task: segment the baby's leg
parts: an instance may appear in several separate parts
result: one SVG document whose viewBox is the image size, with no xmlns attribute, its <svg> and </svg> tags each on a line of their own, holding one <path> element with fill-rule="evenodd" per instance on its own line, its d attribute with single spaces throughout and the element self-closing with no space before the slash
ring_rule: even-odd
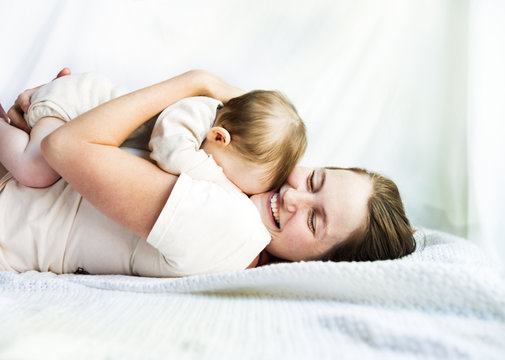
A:
<svg viewBox="0 0 505 360">
<path fill-rule="evenodd" d="M 40 145 L 43 138 L 60 126 L 64 124 L 63 120 L 53 117 L 44 117 L 39 120 L 32 129 L 30 135 L 23 131 L 8 124 L 7 122 L 0 120 L 0 161 L 7 170 L 21 183 L 26 186 L 35 187 L 45 187 L 50 185 L 59 179 L 59 175 L 49 166 L 43 157 L 41 152 Z"/>
</svg>

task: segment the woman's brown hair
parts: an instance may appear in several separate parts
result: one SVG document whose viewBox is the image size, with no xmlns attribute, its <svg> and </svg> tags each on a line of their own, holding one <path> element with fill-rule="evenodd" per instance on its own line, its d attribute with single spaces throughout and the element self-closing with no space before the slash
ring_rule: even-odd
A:
<svg viewBox="0 0 505 360">
<path fill-rule="evenodd" d="M 369 177 L 373 187 L 372 193 L 368 201 L 368 216 L 364 227 L 356 231 L 345 241 L 336 245 L 320 258 L 321 260 L 330 261 L 368 261 L 392 259 L 400 258 L 413 252 L 416 246 L 413 235 L 415 231 L 411 226 L 403 205 L 398 188 L 392 180 L 380 174 L 360 168 L 346 168 L 349 170 Z M 326 168 L 330 169 L 343 169 L 341 168 Z"/>
</svg>

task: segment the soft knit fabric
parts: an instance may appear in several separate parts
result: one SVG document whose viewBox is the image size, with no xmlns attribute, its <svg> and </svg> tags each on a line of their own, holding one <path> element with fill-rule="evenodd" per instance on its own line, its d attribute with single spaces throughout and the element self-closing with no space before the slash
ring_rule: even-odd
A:
<svg viewBox="0 0 505 360">
<path fill-rule="evenodd" d="M 418 251 L 402 259 L 389 261 L 328 263 L 318 262 L 283 263 L 242 271 L 173 279 L 162 279 L 119 276 L 59 275 L 31 272 L 23 274 L 0 272 L 0 358 L 147 359 L 169 358 L 178 359 L 354 359 L 505 359 L 505 281 L 488 263 L 477 247 L 464 240 L 444 233 L 422 229 L 416 235 Z"/>
<path fill-rule="evenodd" d="M 226 178 L 221 167 L 217 165 L 212 156 L 200 148 L 207 134 L 215 121 L 217 107 L 223 104 L 219 101 L 208 97 L 199 96 L 184 99 L 166 108 L 158 117 L 153 129 L 149 146 L 151 158 L 156 161 L 159 167 L 168 172 L 177 175 L 184 172 L 195 179 L 211 181 L 218 183 L 225 183 L 229 182 Z"/>
</svg>

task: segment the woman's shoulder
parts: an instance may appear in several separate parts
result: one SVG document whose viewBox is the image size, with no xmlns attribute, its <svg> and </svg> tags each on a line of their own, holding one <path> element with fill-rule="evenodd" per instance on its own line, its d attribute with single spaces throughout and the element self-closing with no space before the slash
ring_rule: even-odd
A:
<svg viewBox="0 0 505 360">
<path fill-rule="evenodd" d="M 199 238 L 217 237 L 215 238 L 235 237 L 234 243 L 239 243 L 254 240 L 266 244 L 269 240 L 270 236 L 263 224 L 260 216 L 255 206 L 246 195 L 229 186 L 207 181 L 194 179 L 184 173 L 180 176 L 149 237 L 150 238 L 156 234 L 168 234 L 174 240 L 188 237 L 192 234 Z M 153 245 L 158 242 L 152 239 Z"/>
<path fill-rule="evenodd" d="M 263 225 L 260 217 L 254 205 L 245 194 L 236 191 L 232 188 L 211 182 L 193 179 L 182 173 L 166 205 L 148 238 L 147 241 L 164 255 L 168 263 L 177 265 L 177 273 L 188 272 L 195 273 L 243 269 L 247 267 L 252 260 L 269 242 L 270 236 Z"/>
</svg>

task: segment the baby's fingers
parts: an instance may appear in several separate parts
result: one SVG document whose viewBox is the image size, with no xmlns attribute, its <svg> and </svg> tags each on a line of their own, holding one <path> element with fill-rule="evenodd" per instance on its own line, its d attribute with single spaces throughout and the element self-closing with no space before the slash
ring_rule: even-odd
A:
<svg viewBox="0 0 505 360">
<path fill-rule="evenodd" d="M 23 113 L 26 113 L 31 103 L 31 96 L 42 86 L 38 86 L 38 87 L 26 90 L 20 94 L 19 95 L 15 103 L 16 104 L 20 107 Z"/>
<path fill-rule="evenodd" d="M 28 133 L 29 133 L 31 129 L 30 129 L 23 116 L 24 113 L 18 103 L 16 102 L 9 110 L 7 114 L 10 119 L 12 125 Z"/>
<path fill-rule="evenodd" d="M 60 71 L 57 75 L 55 79 L 60 78 L 58 77 L 66 76 L 71 74 L 71 70 L 68 68 L 66 67 L 61 70 Z"/>
</svg>

